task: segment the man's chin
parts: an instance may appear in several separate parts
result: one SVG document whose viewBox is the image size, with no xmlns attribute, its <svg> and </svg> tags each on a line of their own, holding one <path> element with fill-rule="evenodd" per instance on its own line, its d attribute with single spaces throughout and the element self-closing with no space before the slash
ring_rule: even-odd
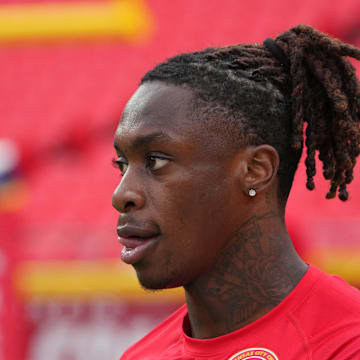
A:
<svg viewBox="0 0 360 360">
<path fill-rule="evenodd" d="M 141 286 L 144 290 L 153 291 L 163 290 L 168 289 L 184 286 L 184 284 L 180 281 L 174 281 L 174 279 L 172 279 L 164 277 L 146 276 L 138 272 L 137 273 L 138 280 Z"/>
</svg>

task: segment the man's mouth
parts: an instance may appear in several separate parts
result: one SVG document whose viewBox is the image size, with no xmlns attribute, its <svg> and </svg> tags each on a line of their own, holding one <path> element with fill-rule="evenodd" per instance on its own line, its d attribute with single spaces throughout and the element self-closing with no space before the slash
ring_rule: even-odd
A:
<svg viewBox="0 0 360 360">
<path fill-rule="evenodd" d="M 149 228 L 134 225 L 126 224 L 126 225 L 117 227 L 118 240 L 123 247 L 121 254 L 121 258 L 125 263 L 130 264 L 134 264 L 140 261 L 150 252 L 157 242 L 160 235 L 159 229 L 151 227 L 147 227 Z"/>
</svg>

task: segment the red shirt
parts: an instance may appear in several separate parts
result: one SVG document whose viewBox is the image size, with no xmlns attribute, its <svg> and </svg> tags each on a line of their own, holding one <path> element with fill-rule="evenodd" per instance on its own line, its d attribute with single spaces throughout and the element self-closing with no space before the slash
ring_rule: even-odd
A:
<svg viewBox="0 0 360 360">
<path fill-rule="evenodd" d="M 341 360 L 360 360 L 360 291 L 349 285 L 339 277 L 327 275 L 311 265 L 306 274 L 290 294 L 276 307 L 264 316 L 252 323 L 238 330 L 220 337 L 209 339 L 195 339 L 185 335 L 189 326 L 186 304 L 175 312 L 141 340 L 127 350 L 120 360 L 181 360 L 199 359 L 206 360 L 326 360 L 332 359 Z"/>
</svg>

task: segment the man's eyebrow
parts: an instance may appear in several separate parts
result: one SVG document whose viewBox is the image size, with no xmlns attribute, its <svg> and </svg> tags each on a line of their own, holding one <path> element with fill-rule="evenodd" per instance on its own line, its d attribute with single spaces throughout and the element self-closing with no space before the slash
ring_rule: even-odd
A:
<svg viewBox="0 0 360 360">
<path fill-rule="evenodd" d="M 169 135 L 163 132 L 158 132 L 154 133 L 150 133 L 150 134 L 137 137 L 129 147 L 129 150 L 132 152 L 145 145 L 149 144 L 153 142 L 169 142 L 173 140 Z M 117 151 L 121 151 L 120 149 L 114 141 L 114 147 Z"/>
</svg>

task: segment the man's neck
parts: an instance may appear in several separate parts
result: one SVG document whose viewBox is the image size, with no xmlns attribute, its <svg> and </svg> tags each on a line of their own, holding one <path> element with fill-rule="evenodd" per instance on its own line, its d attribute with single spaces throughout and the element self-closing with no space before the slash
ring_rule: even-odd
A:
<svg viewBox="0 0 360 360">
<path fill-rule="evenodd" d="M 226 245 L 221 251 L 214 267 L 204 275 L 185 287 L 192 338 L 210 338 L 223 335 L 236 330 L 256 320 L 271 310 L 287 296 L 300 280 L 307 270 L 307 266 L 298 256 L 293 248 L 282 217 L 276 213 L 271 212 L 261 215 L 253 216 L 237 229 L 234 235 L 228 240 Z"/>
</svg>

